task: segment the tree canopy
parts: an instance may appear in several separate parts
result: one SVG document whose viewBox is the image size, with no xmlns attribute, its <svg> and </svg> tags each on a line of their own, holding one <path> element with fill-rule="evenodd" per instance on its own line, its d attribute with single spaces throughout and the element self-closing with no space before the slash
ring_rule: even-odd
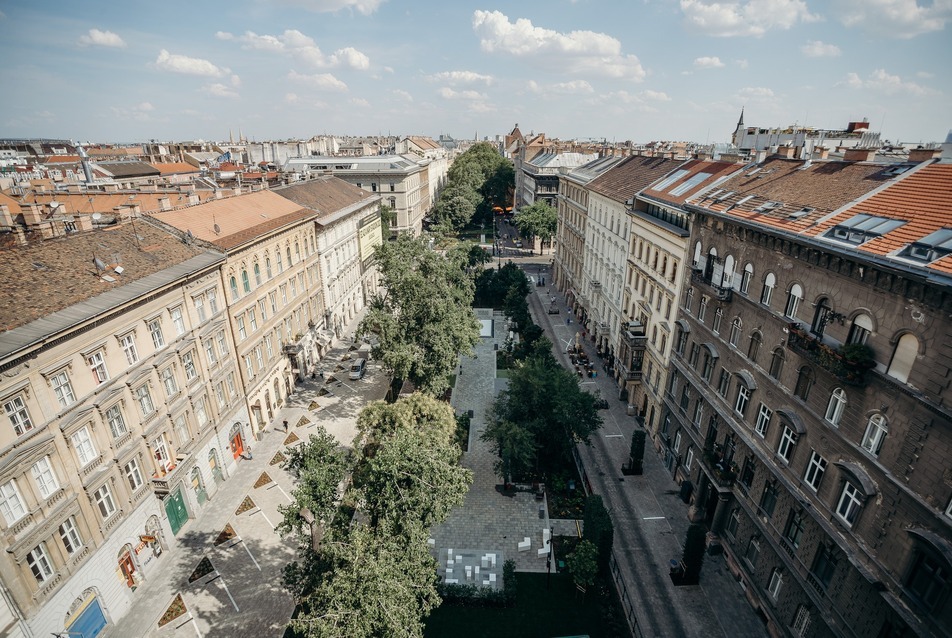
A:
<svg viewBox="0 0 952 638">
<path fill-rule="evenodd" d="M 511 194 L 514 187 L 514 171 L 510 161 L 502 157 L 494 146 L 484 141 L 472 146 L 453 161 L 447 173 L 447 185 L 442 191 L 438 200 L 434 205 L 433 215 L 437 231 L 449 234 L 470 224 L 474 218 L 485 219 L 491 212 L 492 205 L 502 205 L 511 200 Z"/>
<path fill-rule="evenodd" d="M 519 209 L 513 217 L 513 223 L 524 236 L 538 237 L 543 242 L 550 240 L 555 234 L 557 230 L 557 210 L 544 201 L 539 200 L 531 205 Z M 542 250 L 540 242 L 540 255 Z"/>
<path fill-rule="evenodd" d="M 434 395 L 440 395 L 448 385 L 447 377 L 454 369 L 460 353 L 468 353 L 479 339 L 479 326 L 471 307 L 474 288 L 467 261 L 454 253 L 448 257 L 429 249 L 424 240 L 402 235 L 397 240 L 383 244 L 376 249 L 374 256 L 385 292 L 372 297 L 368 312 L 358 328 L 358 334 L 375 334 L 378 340 L 372 353 L 394 377 L 411 381 L 419 389 Z"/>
</svg>

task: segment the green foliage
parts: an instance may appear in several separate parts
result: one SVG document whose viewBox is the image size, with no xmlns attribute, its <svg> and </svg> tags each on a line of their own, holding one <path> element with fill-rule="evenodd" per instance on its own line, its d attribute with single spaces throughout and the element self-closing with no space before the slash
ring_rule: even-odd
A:
<svg viewBox="0 0 952 638">
<path fill-rule="evenodd" d="M 839 352 L 847 363 L 858 368 L 871 368 L 875 366 L 875 354 L 872 348 L 866 344 L 854 343 L 849 344 L 845 344 L 840 347 Z"/>
<path fill-rule="evenodd" d="M 634 429 L 632 437 L 630 451 L 629 467 L 632 472 L 640 475 L 643 471 L 643 461 L 646 438 L 646 434 L 644 430 L 638 429 Z"/>
<path fill-rule="evenodd" d="M 591 542 L 587 540 L 582 540 L 573 552 L 566 557 L 566 566 L 574 581 L 577 585 L 587 589 L 593 584 L 598 571 L 597 556 L 598 552 L 595 545 Z"/>
<path fill-rule="evenodd" d="M 297 447 L 289 447 L 284 451 L 285 458 L 280 466 L 296 479 L 296 486 L 291 494 L 292 504 L 278 507 L 283 517 L 277 528 L 283 535 L 294 531 L 302 541 L 309 541 L 311 531 L 300 515 L 302 509 L 309 509 L 316 520 L 330 522 L 334 516 L 339 487 L 350 468 L 349 455 L 323 427 L 318 426 L 317 432 L 311 435 L 307 442 Z"/>
<path fill-rule="evenodd" d="M 392 208 L 386 205 L 380 205 L 381 228 L 382 238 L 384 242 L 389 241 L 392 235 L 391 225 L 397 218 L 397 212 Z"/>
<path fill-rule="evenodd" d="M 459 353 L 469 353 L 479 338 L 479 325 L 471 308 L 474 287 L 465 262 L 430 250 L 423 240 L 403 235 L 392 242 L 385 243 L 376 249 L 374 257 L 381 275 L 381 282 L 386 292 L 372 298 L 368 312 L 358 328 L 358 334 L 375 334 L 379 340 L 372 353 L 394 377 L 410 380 L 420 390 L 436 396 L 442 395 L 447 386 L 447 377 L 455 368 Z"/>
<path fill-rule="evenodd" d="M 491 307 L 497 309 L 503 309 L 511 291 L 515 289 L 514 295 L 524 300 L 531 290 L 528 280 L 523 271 L 513 264 L 509 263 L 497 270 L 489 269 L 483 270 L 476 278 L 476 290 L 474 302 L 477 307 Z"/>
<path fill-rule="evenodd" d="M 586 499 L 583 517 L 583 538 L 589 541 L 598 549 L 598 565 L 602 573 L 607 573 L 608 566 L 611 554 L 613 541 L 613 524 L 609 513 L 605 507 L 600 495 L 591 495 Z"/>
<path fill-rule="evenodd" d="M 512 559 L 505 561 L 503 568 L 503 586 L 502 590 L 497 590 L 472 584 L 453 584 L 439 583 L 438 591 L 444 603 L 466 606 L 479 607 L 511 607 L 516 603 L 517 581 L 515 574 L 515 563 Z"/>
<path fill-rule="evenodd" d="M 519 209 L 513 217 L 513 223 L 519 230 L 522 235 L 540 238 L 543 242 L 549 240 L 555 235 L 557 228 L 557 210 L 541 199 L 529 206 Z"/>
<path fill-rule="evenodd" d="M 478 143 L 456 158 L 447 173 L 447 183 L 433 209 L 438 231 L 447 234 L 457 231 L 473 221 L 475 215 L 491 214 L 490 207 L 494 204 L 502 204 L 511 199 L 510 194 L 514 186 L 514 175 L 512 164 L 500 155 L 495 147 L 487 143 Z"/>
<path fill-rule="evenodd" d="M 706 531 L 703 525 L 696 523 L 689 526 L 687 531 L 683 550 L 682 561 L 684 568 L 684 573 L 682 577 L 682 584 L 693 585 L 698 583 L 706 548 Z"/>
</svg>

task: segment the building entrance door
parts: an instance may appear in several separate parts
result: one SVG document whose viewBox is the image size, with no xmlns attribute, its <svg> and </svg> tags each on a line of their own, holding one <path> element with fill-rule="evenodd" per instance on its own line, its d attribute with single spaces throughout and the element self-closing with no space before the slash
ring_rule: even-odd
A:
<svg viewBox="0 0 952 638">
<path fill-rule="evenodd" d="M 237 460 L 242 454 L 244 450 L 243 441 L 242 437 L 240 432 L 234 432 L 230 440 L 230 446 L 233 456 L 233 458 Z"/>
<path fill-rule="evenodd" d="M 177 534 L 178 532 L 188 519 L 188 515 L 180 488 L 165 499 L 165 508 L 173 534 Z"/>
</svg>

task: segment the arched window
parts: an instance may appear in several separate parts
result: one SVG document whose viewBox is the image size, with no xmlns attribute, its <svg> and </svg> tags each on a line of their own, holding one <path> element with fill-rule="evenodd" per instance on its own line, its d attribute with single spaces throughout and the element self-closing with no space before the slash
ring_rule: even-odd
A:
<svg viewBox="0 0 952 638">
<path fill-rule="evenodd" d="M 896 345 L 887 371 L 888 375 L 904 383 L 908 381 L 909 375 L 914 362 L 917 356 L 919 348 L 918 340 L 912 333 L 906 333 L 901 336 Z"/>
<path fill-rule="evenodd" d="M 712 330 L 715 334 L 719 334 L 722 321 L 723 317 L 723 308 L 717 308 L 714 314 L 714 318 L 712 324 Z"/>
<path fill-rule="evenodd" d="M 299 262 L 301 258 L 300 255 L 300 248 L 299 244 L 296 240 L 294 245 L 295 253 L 295 257 L 298 262 Z"/>
<path fill-rule="evenodd" d="M 803 296 L 803 290 L 801 286 L 795 283 L 791 287 L 789 292 L 784 314 L 787 318 L 795 319 L 798 308 Z"/>
<path fill-rule="evenodd" d="M 286 246 L 286 253 L 288 265 L 288 267 L 292 267 L 293 263 L 291 255 L 291 250 L 290 246 Z"/>
<path fill-rule="evenodd" d="M 872 319 L 866 314 L 859 314 L 853 320 L 847 339 L 847 344 L 866 344 L 868 338 L 873 329 Z"/>
<path fill-rule="evenodd" d="M 840 424 L 847 402 L 846 392 L 841 388 L 835 388 L 831 394 L 825 416 L 825 420 L 837 428 Z"/>
<path fill-rule="evenodd" d="M 700 241 L 696 241 L 695 248 L 692 260 L 692 267 L 698 268 L 700 264 L 702 247 Z"/>
<path fill-rule="evenodd" d="M 762 291 L 760 301 L 761 304 L 769 306 L 773 290 L 776 285 L 776 279 L 774 273 L 768 273 L 765 277 Z"/>
<path fill-rule="evenodd" d="M 278 248 L 275 254 L 277 271 L 279 274 L 283 272 L 283 263 L 280 248 Z"/>
<path fill-rule="evenodd" d="M 272 270 L 272 266 L 270 257 L 266 255 L 265 258 L 265 263 L 266 275 L 269 280 L 271 279 L 273 275 Z"/>
<path fill-rule="evenodd" d="M 698 312 L 698 321 L 704 322 L 707 308 L 708 304 L 708 299 L 706 296 L 702 296 L 699 307 Z"/>
<path fill-rule="evenodd" d="M 237 281 L 236 277 L 232 275 L 229 280 L 230 291 L 233 300 L 239 299 L 240 295 Z"/>
<path fill-rule="evenodd" d="M 720 285 L 725 288 L 731 288 L 733 284 L 735 261 L 732 255 L 728 255 L 725 259 L 722 280 Z"/>
<path fill-rule="evenodd" d="M 748 295 L 750 283 L 752 279 L 754 271 L 753 266 L 750 262 L 745 265 L 740 285 L 740 293 L 744 295 Z"/>
<path fill-rule="evenodd" d="M 814 381 L 814 375 L 812 370 L 808 366 L 804 366 L 799 370 L 797 382 L 795 389 L 795 395 L 803 400 L 807 400 Z"/>
<path fill-rule="evenodd" d="M 782 372 L 785 359 L 784 351 L 783 347 L 778 347 L 772 352 L 771 364 L 769 372 L 772 377 L 778 380 Z"/>
<path fill-rule="evenodd" d="M 811 325 L 811 332 L 818 337 L 822 337 L 826 325 L 827 325 L 829 316 L 832 311 L 829 301 L 825 296 L 817 302 L 813 321 Z"/>
<path fill-rule="evenodd" d="M 741 320 L 739 317 L 735 317 L 732 321 L 729 336 L 729 341 L 730 345 L 736 347 L 739 341 L 741 333 Z"/>
<path fill-rule="evenodd" d="M 866 431 L 861 444 L 864 449 L 874 456 L 878 456 L 881 449 L 888 430 L 885 417 L 881 414 L 875 414 L 869 417 Z"/>
<path fill-rule="evenodd" d="M 747 355 L 749 360 L 756 362 L 762 342 L 762 338 L 761 333 L 755 332 L 751 334 L 749 347 Z"/>
<path fill-rule="evenodd" d="M 261 272 L 259 263 L 255 262 L 253 265 L 253 270 L 255 281 L 256 286 L 260 286 L 262 282 Z"/>
<path fill-rule="evenodd" d="M 242 283 L 243 289 L 245 293 L 250 293 L 251 289 L 250 282 L 247 270 L 242 269 L 241 273 Z"/>
</svg>

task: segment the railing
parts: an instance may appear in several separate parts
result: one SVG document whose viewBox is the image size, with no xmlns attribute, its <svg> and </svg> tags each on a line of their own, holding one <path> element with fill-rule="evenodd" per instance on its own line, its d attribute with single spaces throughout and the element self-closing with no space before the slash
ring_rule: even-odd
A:
<svg viewBox="0 0 952 638">
<path fill-rule="evenodd" d="M 711 448 L 704 448 L 703 457 L 706 466 L 710 471 L 716 483 L 722 487 L 730 487 L 734 484 L 738 471 L 737 465 L 734 462 L 728 463 L 723 462 L 723 454 L 720 450 L 718 445 Z"/>
<path fill-rule="evenodd" d="M 691 278 L 693 283 L 706 287 L 712 291 L 717 300 L 731 302 L 733 292 L 732 288 L 726 288 L 715 284 L 709 279 L 705 277 L 703 271 L 696 269 L 692 269 L 692 273 Z"/>
<path fill-rule="evenodd" d="M 634 638 L 643 638 L 643 634 L 638 624 L 637 618 L 633 604 L 625 582 L 620 573 L 617 560 L 614 551 L 611 552 L 609 563 L 610 569 L 613 581 L 621 603 L 623 611 L 629 627 Z"/>
<path fill-rule="evenodd" d="M 87 477 L 97 468 L 102 464 L 104 458 L 101 453 L 97 458 L 89 463 L 81 470 L 81 474 L 83 478 Z"/>
<path fill-rule="evenodd" d="M 789 323 L 788 331 L 787 347 L 799 355 L 812 361 L 847 385 L 863 386 L 867 384 L 867 373 L 871 366 L 848 360 L 838 351 L 802 329 L 798 323 Z"/>
</svg>

